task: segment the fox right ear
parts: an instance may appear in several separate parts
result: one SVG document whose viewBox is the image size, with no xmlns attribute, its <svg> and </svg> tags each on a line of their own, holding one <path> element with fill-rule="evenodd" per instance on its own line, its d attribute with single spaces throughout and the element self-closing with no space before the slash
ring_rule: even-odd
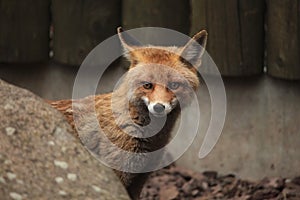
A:
<svg viewBox="0 0 300 200">
<path fill-rule="evenodd" d="M 181 58 L 183 58 L 183 61 L 195 67 L 199 67 L 201 63 L 201 58 L 205 51 L 206 44 L 208 35 L 206 30 L 202 30 L 193 36 L 193 37 L 183 48 L 181 54 Z"/>
<path fill-rule="evenodd" d="M 132 53 L 132 51 L 140 46 L 142 46 L 140 42 L 133 37 L 125 31 L 125 33 L 122 28 L 123 27 L 118 27 L 117 32 L 118 30 L 118 35 L 121 43 L 124 49 L 125 56 L 128 60 L 132 62 L 134 61 L 134 57 Z"/>
</svg>

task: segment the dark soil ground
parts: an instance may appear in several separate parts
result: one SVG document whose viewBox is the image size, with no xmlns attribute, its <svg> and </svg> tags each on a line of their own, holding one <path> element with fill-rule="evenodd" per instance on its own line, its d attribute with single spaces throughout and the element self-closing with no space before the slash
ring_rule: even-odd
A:
<svg viewBox="0 0 300 200">
<path fill-rule="evenodd" d="M 213 171 L 209 171 L 201 173 L 173 166 L 170 167 L 160 170 L 152 174 L 150 178 L 147 182 L 142 192 L 141 197 L 142 200 L 175 200 L 179 199 L 190 200 L 228 200 L 226 199 L 235 200 L 300 200 L 300 176 L 292 179 L 276 178 L 265 178 L 259 181 L 255 182 L 240 179 L 231 174 L 222 176 Z"/>
</svg>

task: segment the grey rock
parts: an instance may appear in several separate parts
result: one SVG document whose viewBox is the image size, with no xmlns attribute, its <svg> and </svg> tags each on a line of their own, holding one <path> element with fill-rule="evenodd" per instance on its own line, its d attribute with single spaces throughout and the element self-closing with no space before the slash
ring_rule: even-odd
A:
<svg viewBox="0 0 300 200">
<path fill-rule="evenodd" d="M 112 199 L 124 200 L 129 199 L 126 191 L 112 170 L 104 166 L 89 153 L 81 144 L 79 140 L 72 135 L 72 131 L 70 127 L 59 112 L 52 108 L 40 98 L 28 91 L 6 83 L 0 79 L 0 180 L 0 194 L 1 200 L 12 199 L 89 199 Z"/>
</svg>

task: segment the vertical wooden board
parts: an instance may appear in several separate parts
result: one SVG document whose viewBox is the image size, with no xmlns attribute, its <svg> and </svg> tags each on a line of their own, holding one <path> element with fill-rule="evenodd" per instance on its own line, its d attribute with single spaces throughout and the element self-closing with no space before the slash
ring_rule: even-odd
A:
<svg viewBox="0 0 300 200">
<path fill-rule="evenodd" d="M 208 29 L 208 41 L 207 48 L 208 52 L 212 57 L 217 65 L 222 75 L 229 76 L 236 76 L 257 74 L 262 72 L 263 66 L 263 6 L 263 2 L 254 1 L 254 3 L 246 2 L 246 0 L 230 0 L 226 1 L 218 0 L 200 0 L 202 1 L 192 0 L 192 19 L 191 36 L 198 30 L 204 28 Z M 248 33 L 250 29 L 252 30 L 256 30 L 255 33 Z M 256 9 L 256 12 L 251 10 Z M 257 26 L 258 23 L 261 26 Z M 199 19 L 201 17 L 204 19 Z"/>
<path fill-rule="evenodd" d="M 284 1 L 276 0 L 268 0 L 267 3 L 268 12 L 267 15 L 267 60 L 268 74 L 275 77 L 293 80 L 294 79 L 300 79 L 300 12 L 300 0 L 288 0 Z"/>
<path fill-rule="evenodd" d="M 152 26 L 159 27 L 163 27 L 173 29 L 181 32 L 187 34 L 189 33 L 190 23 L 190 6 L 189 1 L 183 0 L 163 0 L 165 1 L 157 0 L 123 0 L 122 11 L 122 22 L 125 28 L 129 29 L 134 28 Z"/>
<path fill-rule="evenodd" d="M 255 74 L 263 72 L 265 43 L 264 38 L 265 38 L 264 33 L 264 25 L 265 5 L 264 1 L 260 0 L 239 0 L 240 19 L 241 41 L 242 42 L 241 46 L 243 66 L 249 74 Z"/>
<path fill-rule="evenodd" d="M 108 1 L 104 0 L 53 0 L 52 10 L 53 12 L 53 18 L 54 34 L 53 41 L 54 59 L 59 62 L 71 65 L 80 65 L 89 52 L 97 45 L 104 40 L 113 35 L 116 34 L 116 28 L 121 25 L 121 0 L 112 0 Z"/>
<path fill-rule="evenodd" d="M 192 33 L 196 33 L 203 29 L 208 29 L 208 25 L 206 20 L 207 12 L 206 4 L 206 0 L 191 0 L 191 25 L 190 32 Z"/>
<path fill-rule="evenodd" d="M 224 30 L 222 31 L 227 31 L 223 34 L 225 34 L 226 46 L 227 47 L 224 51 L 226 52 L 227 60 L 227 67 L 223 69 L 223 73 L 224 75 L 235 76 L 247 74 L 248 72 L 244 65 L 243 61 L 242 50 L 241 26 L 240 17 L 239 0 L 227 0 L 229 1 L 224 1 L 225 3 L 224 7 L 225 9 L 225 13 L 226 15 L 224 17 L 226 21 L 225 26 L 226 26 Z"/>
<path fill-rule="evenodd" d="M 228 64 L 227 47 L 227 42 L 226 37 L 227 33 L 226 28 L 226 20 L 225 15 L 226 15 L 224 7 L 225 2 L 223 1 L 218 2 L 218 0 L 208 1 L 206 0 L 206 6 L 207 12 L 206 21 L 208 29 L 208 42 L 207 49 L 210 54 L 218 66 L 221 73 L 224 74 Z M 219 12 L 219 15 L 215 14 Z"/>
<path fill-rule="evenodd" d="M 0 62 L 15 63 L 36 62 L 48 60 L 49 50 L 49 27 L 50 21 L 50 0 L 27 0 L 23 1 L 15 0 L 0 0 Z"/>
</svg>

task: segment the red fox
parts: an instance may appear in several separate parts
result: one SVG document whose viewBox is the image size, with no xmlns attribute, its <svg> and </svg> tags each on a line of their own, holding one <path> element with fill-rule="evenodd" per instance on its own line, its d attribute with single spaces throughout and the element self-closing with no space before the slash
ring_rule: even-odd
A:
<svg viewBox="0 0 300 200">
<path fill-rule="evenodd" d="M 114 144 L 119 148 L 129 152 L 145 153 L 154 151 L 163 147 L 168 143 L 173 126 L 182 108 L 190 103 L 191 99 L 191 94 L 199 85 L 199 81 L 195 67 L 200 66 L 207 39 L 207 32 L 203 30 L 196 34 L 185 46 L 179 47 L 143 46 L 126 32 L 123 32 L 122 28 L 118 28 L 118 36 L 125 51 L 125 55 L 131 63 L 128 72 L 120 85 L 113 93 L 91 96 L 78 100 L 63 100 L 50 102 L 51 105 L 62 113 L 74 129 L 74 133 L 78 136 L 87 148 L 95 154 L 105 154 L 106 158 L 119 162 L 121 166 L 125 162 L 129 162 L 127 158 L 120 158 L 120 155 L 102 140 L 104 135 Z M 149 173 L 132 173 L 114 170 L 126 188 L 130 196 L 134 199 L 138 199 L 140 193 L 143 185 L 146 180 Z M 134 135 L 140 135 L 147 136 L 147 132 L 141 128 L 146 126 L 156 120 L 159 121 L 163 116 L 167 120 L 157 134 L 141 138 Z M 87 119 L 83 120 L 82 114 L 92 113 L 95 109 L 97 122 L 101 127 L 101 131 L 95 129 L 95 125 L 89 123 Z M 145 157 L 132 164 L 141 169 L 146 166 L 149 162 Z M 71 104 L 81 104 L 75 111 Z M 91 102 L 94 102 L 94 108 L 90 108 Z M 203 48 L 198 48 L 200 44 Z M 157 158 L 157 163 L 161 158 Z M 74 119 L 76 122 L 76 129 Z"/>
</svg>

